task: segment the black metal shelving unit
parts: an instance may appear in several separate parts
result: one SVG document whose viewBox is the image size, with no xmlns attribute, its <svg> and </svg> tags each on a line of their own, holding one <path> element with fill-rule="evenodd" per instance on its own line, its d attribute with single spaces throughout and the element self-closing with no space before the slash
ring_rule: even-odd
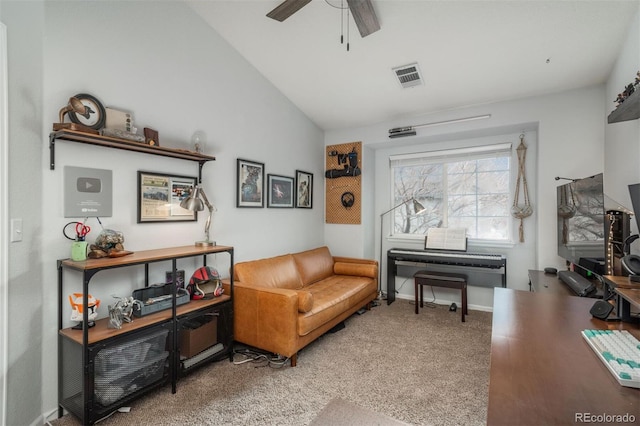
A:
<svg viewBox="0 0 640 426">
<path fill-rule="evenodd" d="M 229 255 L 230 271 L 234 264 L 234 252 L 231 246 L 213 246 L 207 247 L 185 246 L 135 252 L 126 256 L 114 258 L 90 259 L 79 261 L 65 259 L 57 261 L 58 275 L 59 342 L 58 349 L 59 383 L 59 416 L 65 408 L 80 419 L 83 424 L 92 424 L 131 401 L 157 387 L 170 383 L 175 394 L 179 375 L 206 362 L 233 357 L 233 275 L 229 280 L 229 293 L 211 299 L 195 300 L 176 307 L 176 286 L 172 286 L 173 298 L 172 308 L 138 318 L 131 323 L 124 323 L 121 329 L 108 329 L 108 318 L 97 320 L 94 327 L 81 329 L 63 328 L 62 312 L 65 270 L 78 272 L 82 275 L 83 307 L 83 325 L 88 323 L 88 298 L 90 281 L 95 274 L 105 270 L 144 265 L 145 285 L 149 285 L 148 274 L 150 264 L 171 261 L 174 283 L 178 260 L 202 256 L 204 266 L 210 254 L 225 253 Z M 217 349 L 200 357 L 187 368 L 180 356 L 179 341 L 182 323 L 202 315 L 216 315 Z M 123 378 L 136 381 L 130 393 L 123 389 L 122 396 L 117 381 Z M 134 361 L 128 362 L 117 359 L 123 352 Z M 144 353 L 144 357 L 140 356 L 139 348 L 146 348 Z M 109 371 L 110 376 L 105 378 L 99 374 Z"/>
</svg>

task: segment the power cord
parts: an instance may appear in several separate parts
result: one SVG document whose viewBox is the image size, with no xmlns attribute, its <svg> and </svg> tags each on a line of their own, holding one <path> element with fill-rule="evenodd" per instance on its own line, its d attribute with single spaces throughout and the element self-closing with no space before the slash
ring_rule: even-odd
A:
<svg viewBox="0 0 640 426">
<path fill-rule="evenodd" d="M 246 348 L 234 350 L 234 354 L 245 358 L 236 361 L 234 356 L 234 365 L 239 365 L 251 362 L 256 363 L 255 368 L 263 367 L 280 368 L 287 364 L 289 357 L 284 357 L 280 355 L 263 352 Z"/>
<path fill-rule="evenodd" d="M 430 301 L 424 302 L 424 306 L 427 307 L 432 308 L 436 308 L 437 306 L 435 303 L 436 297 L 434 291 L 433 286 L 428 286 L 431 290 L 432 296 L 432 300 Z M 412 280 L 414 279 L 412 278 L 406 278 L 402 283 L 400 286 L 396 291 L 396 293 L 399 293 L 400 289 L 405 285 L 407 281 Z M 414 301 L 410 301 L 411 305 L 416 303 Z"/>
<path fill-rule="evenodd" d="M 429 286 L 430 289 L 432 294 L 432 299 L 431 301 L 427 301 L 423 303 L 424 307 L 435 308 L 438 306 L 435 302 L 436 298 L 433 286 Z M 415 301 L 413 300 L 409 301 L 409 303 L 415 305 Z"/>
</svg>

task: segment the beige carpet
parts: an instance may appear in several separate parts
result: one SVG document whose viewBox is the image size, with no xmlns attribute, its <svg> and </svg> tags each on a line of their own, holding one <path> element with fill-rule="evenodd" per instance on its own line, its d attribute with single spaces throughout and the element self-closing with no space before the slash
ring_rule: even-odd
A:
<svg viewBox="0 0 640 426">
<path fill-rule="evenodd" d="M 335 397 L 361 409 L 414 425 L 485 425 L 487 408 L 491 325 L 491 313 L 470 311 L 465 323 L 461 323 L 459 312 L 448 312 L 448 306 L 421 309 L 419 316 L 414 314 L 413 305 L 405 300 L 398 300 L 390 306 L 383 304 L 362 315 L 355 315 L 348 319 L 344 329 L 332 334 L 327 334 L 300 352 L 297 367 L 272 368 L 251 362 L 238 365 L 225 361 L 214 363 L 195 371 L 179 381 L 176 394 L 171 394 L 170 386 L 163 387 L 134 402 L 129 413 L 116 413 L 98 424 L 103 425 L 172 425 L 179 424 L 204 425 L 309 425 Z M 77 419 L 69 415 L 50 423 L 61 426 L 78 425 Z M 236 355 L 236 362 L 244 358 Z"/>
<path fill-rule="evenodd" d="M 390 417 L 377 413 L 373 411 L 361 408 L 353 404 L 347 402 L 340 398 L 333 398 L 321 411 L 316 418 L 312 421 L 310 426 L 332 426 L 336 425 L 347 426 L 406 426 L 408 423 L 401 422 Z"/>
</svg>

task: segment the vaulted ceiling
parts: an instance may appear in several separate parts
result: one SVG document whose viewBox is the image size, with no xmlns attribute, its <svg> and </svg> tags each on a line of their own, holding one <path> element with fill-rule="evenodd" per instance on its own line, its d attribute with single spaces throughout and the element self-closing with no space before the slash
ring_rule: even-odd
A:
<svg viewBox="0 0 640 426">
<path fill-rule="evenodd" d="M 493 1 L 372 0 L 381 29 L 364 38 L 360 36 L 352 17 L 344 15 L 340 5 L 346 7 L 346 0 L 313 0 L 282 23 L 265 16 L 282 0 L 224 0 L 206 1 L 184 0 L 244 57 L 321 128 L 326 130 L 363 126 L 447 109 L 556 92 L 605 82 L 625 40 L 630 23 L 640 7 L 640 0 L 521 0 Z M 392 70 L 396 67 L 417 63 L 424 83 L 409 89 L 402 88 Z"/>
</svg>

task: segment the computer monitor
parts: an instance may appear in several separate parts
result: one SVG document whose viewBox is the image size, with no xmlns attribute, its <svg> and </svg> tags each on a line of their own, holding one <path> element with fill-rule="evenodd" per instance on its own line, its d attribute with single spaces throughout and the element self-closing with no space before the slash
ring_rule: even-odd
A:
<svg viewBox="0 0 640 426">
<path fill-rule="evenodd" d="M 605 218 L 603 180 L 603 173 L 589 177 L 575 180 L 557 188 L 557 243 L 558 255 L 577 267 L 576 271 L 586 276 L 591 276 L 591 274 L 601 275 L 605 274 Z"/>
<path fill-rule="evenodd" d="M 640 183 L 636 183 L 638 184 L 633 184 L 628 186 L 633 209 L 636 222 L 638 228 L 640 231 L 640 216 L 639 218 L 640 210 Z"/>
</svg>

